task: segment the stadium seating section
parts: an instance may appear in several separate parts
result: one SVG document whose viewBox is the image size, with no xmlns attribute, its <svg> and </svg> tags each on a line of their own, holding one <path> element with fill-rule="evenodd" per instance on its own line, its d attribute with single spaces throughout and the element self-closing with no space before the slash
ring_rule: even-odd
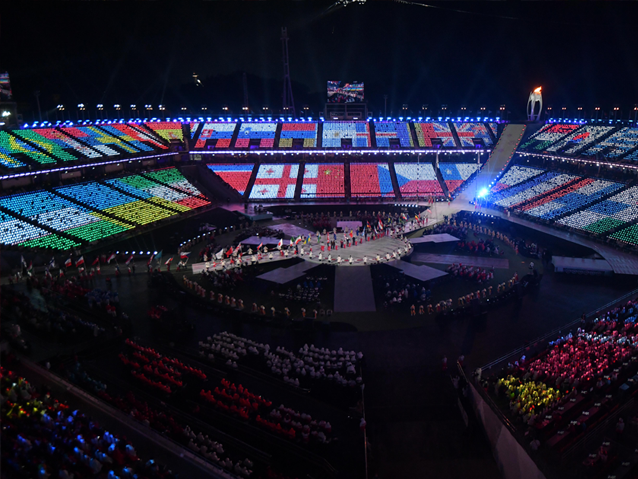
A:
<svg viewBox="0 0 638 479">
<path fill-rule="evenodd" d="M 208 168 L 239 193 L 239 194 L 244 195 L 254 168 L 254 163 L 248 164 L 207 164 Z"/>
<path fill-rule="evenodd" d="M 101 152 L 107 156 L 119 156 L 120 152 L 106 145 L 114 145 L 120 148 L 127 153 L 138 153 L 139 151 L 134 147 L 123 142 L 118 138 L 112 136 L 100 130 L 96 127 L 65 127 L 61 130 L 79 141 Z"/>
<path fill-rule="evenodd" d="M 394 194 L 388 163 L 353 163 L 350 165 L 351 193 L 351 197 L 394 197 Z"/>
<path fill-rule="evenodd" d="M 332 164 L 306 164 L 304 170 L 302 188 L 300 198 L 344 197 L 345 193 L 344 184 L 344 164 L 330 163 Z"/>
<path fill-rule="evenodd" d="M 55 159 L 31 146 L 25 142 L 4 131 L 0 131 L 0 152 L 3 165 L 12 168 L 26 166 L 25 163 L 17 159 L 15 155 L 23 155 L 40 164 L 45 164 L 56 163 Z"/>
<path fill-rule="evenodd" d="M 520 147 L 521 150 L 540 151 L 544 151 L 551 145 L 557 142 L 564 137 L 578 129 L 582 125 L 568 124 L 546 124 L 539 130 L 528 138 L 526 142 Z"/>
<path fill-rule="evenodd" d="M 602 137 L 612 131 L 615 128 L 611 126 L 600 126 L 584 125 L 579 129 L 568 135 L 563 139 L 548 147 L 546 151 L 555 152 L 563 152 L 566 154 L 573 154 L 582 149 L 595 143 Z"/>
<path fill-rule="evenodd" d="M 632 150 L 638 148 L 638 128 L 632 128 L 624 127 L 602 141 L 590 147 L 581 153 L 586 156 L 601 155 L 609 159 L 618 159 Z"/>
<path fill-rule="evenodd" d="M 491 192 L 495 193 L 521 183 L 546 171 L 545 170 L 537 168 L 514 165 L 503 175 L 491 189 Z"/>
<path fill-rule="evenodd" d="M 261 164 L 259 168 L 256 179 L 249 196 L 250 199 L 266 200 L 269 199 L 290 199 L 294 198 L 298 174 L 299 165 L 295 164 Z"/>
<path fill-rule="evenodd" d="M 526 182 L 494 194 L 488 196 L 488 201 L 493 201 L 496 205 L 507 208 L 515 207 L 525 202 L 532 201 L 540 195 L 548 193 L 577 178 L 576 176 L 554 172 L 547 172 Z"/>
<path fill-rule="evenodd" d="M 150 147 L 136 139 L 112 125 L 103 125 L 99 127 L 107 133 L 119 139 L 127 144 L 132 145 L 136 148 L 141 151 L 153 151 L 153 148 Z"/>
<path fill-rule="evenodd" d="M 322 145 L 325 148 L 341 148 L 342 144 L 342 140 L 351 139 L 353 148 L 366 148 L 370 146 L 370 131 L 368 122 L 362 121 L 344 121 L 342 122 L 332 121 L 323 122 Z"/>
<path fill-rule="evenodd" d="M 414 146 L 414 144 L 408 122 L 375 122 L 375 135 L 377 147 L 382 148 L 390 147 L 390 139 L 397 139 L 402 148 L 409 148 Z"/>
<path fill-rule="evenodd" d="M 447 187 L 449 192 L 452 193 L 457 189 L 475 173 L 479 170 L 479 165 L 475 163 L 439 163 L 439 169 Z"/>
<path fill-rule="evenodd" d="M 456 147 L 452 132 L 448 124 L 443 122 L 433 122 L 431 123 L 414 123 L 419 147 L 431 148 L 433 146 L 432 139 L 440 139 L 443 147 Z"/>
<path fill-rule="evenodd" d="M 638 245 L 638 225 L 632 225 L 628 227 L 620 230 L 615 233 L 609 235 L 609 238 L 616 240 L 633 245 Z"/>
<path fill-rule="evenodd" d="M 118 136 L 123 140 L 136 146 L 142 150 L 141 145 L 151 146 L 154 149 L 166 150 L 168 147 L 145 130 L 136 124 L 131 123 L 129 124 L 116 124 L 110 125 L 109 131 L 118 132 L 113 136 Z M 151 150 L 143 150 L 147 152 Z"/>
<path fill-rule="evenodd" d="M 145 126 L 156 133 L 158 135 L 168 141 L 175 140 L 183 141 L 183 137 L 182 126 L 181 122 L 177 121 L 173 121 L 171 122 L 148 122 L 144 123 Z"/>
<path fill-rule="evenodd" d="M 52 157 L 59 161 L 75 161 L 77 158 L 65 150 L 58 142 L 49 139 L 40 134 L 37 130 L 15 130 L 14 134 L 44 150 Z"/>
<path fill-rule="evenodd" d="M 631 221 L 638 219 L 638 187 L 634 186 L 595 204 L 584 210 L 565 217 L 556 222 L 562 225 L 596 234 L 601 234 L 620 227 Z"/>
<path fill-rule="evenodd" d="M 203 126 L 194 148 L 205 148 L 207 141 L 214 141 L 216 148 L 229 148 L 237 123 L 235 122 L 208 122 L 203 124 Z"/>
<path fill-rule="evenodd" d="M 58 130 L 53 128 L 40 128 L 42 129 L 33 130 L 45 138 L 55 143 L 63 149 L 72 151 L 84 158 L 92 159 L 93 158 L 101 158 L 103 155 L 99 152 L 82 144 Z"/>
<path fill-rule="evenodd" d="M 102 183 L 92 181 L 74 185 L 56 188 L 52 192 L 43 190 L 0 197 L 0 222 L 0 244 L 57 249 L 62 250 L 101 239 L 166 218 L 209 204 L 198 189 L 194 186 L 174 167 L 138 175 L 130 175 L 115 179 L 106 180 Z"/>
<path fill-rule="evenodd" d="M 400 192 L 403 197 L 430 196 L 430 195 L 439 196 L 443 196 L 443 191 L 435 172 L 433 165 L 430 163 L 396 163 L 394 165 Z"/>
<path fill-rule="evenodd" d="M 597 180 L 588 178 L 567 186 L 552 194 L 545 197 L 537 202 L 527 205 L 524 209 L 526 213 L 532 216 L 548 220 L 552 220 L 560 216 L 592 204 L 602 198 L 615 192 L 625 185 L 604 180 Z"/>
<path fill-rule="evenodd" d="M 317 122 L 284 122 L 281 126 L 281 130 L 279 144 L 279 148 L 291 148 L 293 145 L 293 140 L 303 140 L 303 148 L 313 148 L 317 147 Z"/>
<path fill-rule="evenodd" d="M 192 141 L 195 137 L 197 133 L 198 127 L 199 129 L 200 122 L 190 122 L 189 125 L 190 134 L 190 138 Z"/>
<path fill-rule="evenodd" d="M 235 144 L 235 148 L 249 148 L 251 140 L 259 140 L 259 148 L 271 148 L 274 146 L 274 142 L 277 126 L 277 122 L 255 122 L 253 123 L 242 123 Z"/>
<path fill-rule="evenodd" d="M 179 170 L 173 167 L 169 167 L 144 174 L 144 176 L 161 184 L 169 186 L 172 188 L 191 195 L 191 199 L 184 199 L 179 202 L 183 205 L 188 206 L 193 209 L 210 204 L 202 193 L 191 183 L 185 178 Z"/>
<path fill-rule="evenodd" d="M 487 146 L 491 146 L 493 142 L 491 137 L 485 125 L 482 123 L 475 122 L 471 123 L 463 122 L 465 123 L 453 123 L 458 137 L 462 147 L 474 147 L 473 138 L 482 139 L 486 147 Z"/>
</svg>

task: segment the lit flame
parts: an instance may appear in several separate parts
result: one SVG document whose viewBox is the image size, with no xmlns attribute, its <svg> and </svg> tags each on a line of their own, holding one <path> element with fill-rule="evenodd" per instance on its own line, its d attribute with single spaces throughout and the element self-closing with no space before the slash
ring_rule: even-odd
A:
<svg viewBox="0 0 638 479">
<path fill-rule="evenodd" d="M 542 86 L 541 88 L 540 86 L 536 88 L 533 92 L 533 93 L 538 94 L 542 93 L 541 92 Z"/>
</svg>

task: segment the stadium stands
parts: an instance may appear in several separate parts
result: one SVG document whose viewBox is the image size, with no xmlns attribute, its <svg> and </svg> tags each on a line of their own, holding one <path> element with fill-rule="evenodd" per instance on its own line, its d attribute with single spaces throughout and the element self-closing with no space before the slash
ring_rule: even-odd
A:
<svg viewBox="0 0 638 479">
<path fill-rule="evenodd" d="M 403 197 L 412 197 L 428 195 L 443 196 L 443 191 L 441 186 L 431 163 L 396 163 L 394 165 L 400 192 Z"/>
<path fill-rule="evenodd" d="M 66 150 L 71 150 L 83 158 L 93 159 L 102 157 L 103 155 L 97 151 L 84 145 L 54 128 L 42 128 L 33 130 L 45 138 L 54 142 L 62 148 Z"/>
<path fill-rule="evenodd" d="M 189 125 L 190 134 L 190 138 L 191 140 L 194 139 L 198 129 L 201 122 L 190 122 Z"/>
<path fill-rule="evenodd" d="M 274 147 L 274 140 L 277 126 L 276 122 L 245 122 L 241 124 L 235 144 L 235 148 L 249 148 L 251 140 L 259 140 L 259 148 L 270 148 Z"/>
<path fill-rule="evenodd" d="M 15 157 L 15 155 L 23 155 L 40 164 L 45 164 L 56 163 L 55 159 L 46 154 L 41 152 L 20 139 L 14 137 L 5 131 L 0 131 L 0 158 L 4 166 L 11 168 L 25 166 L 27 165 Z"/>
<path fill-rule="evenodd" d="M 638 225 L 635 224 L 620 230 L 613 234 L 609 235 L 609 238 L 623 242 L 632 245 L 638 245 Z"/>
<path fill-rule="evenodd" d="M 638 148 L 638 128 L 632 128 L 624 127 L 602 141 L 591 146 L 582 152 L 583 155 L 590 156 L 600 155 L 608 159 L 616 159 L 626 154 L 632 150 Z"/>
<path fill-rule="evenodd" d="M 473 138 L 482 139 L 484 143 L 488 147 L 492 145 L 492 140 L 486 127 L 483 123 L 474 122 L 470 123 L 465 122 L 463 123 L 453 123 L 458 137 L 462 147 L 474 147 Z"/>
<path fill-rule="evenodd" d="M 36 247 L 43 247 L 64 250 L 79 244 L 64 238 L 50 233 L 43 229 L 15 218 L 7 213 L 0 212 L 0 244 L 5 245 L 20 245 Z M 25 244 L 30 242 L 33 244 Z"/>
<path fill-rule="evenodd" d="M 99 129 L 100 128 L 109 134 L 115 137 L 120 139 L 121 141 L 134 146 L 141 151 L 153 151 L 153 149 L 140 141 L 136 139 L 112 125 L 100 125 Z"/>
<path fill-rule="evenodd" d="M 262 164 L 259 168 L 256 179 L 249 196 L 250 199 L 272 199 L 281 198 L 290 199 L 294 198 L 298 174 L 299 164 Z"/>
<path fill-rule="evenodd" d="M 137 196 L 147 199 L 157 203 L 158 202 L 155 198 L 160 198 L 171 203 L 168 207 L 179 212 L 189 211 L 191 208 L 182 202 L 192 199 L 188 193 L 181 192 L 167 186 L 161 185 L 145 177 L 138 175 L 131 175 L 121 178 L 109 180 L 105 180 L 106 183 L 128 192 L 129 191 Z"/>
<path fill-rule="evenodd" d="M 144 125 L 148 128 L 153 131 L 158 135 L 168 141 L 175 140 L 183 141 L 183 135 L 182 126 L 181 122 L 177 121 L 166 121 L 164 122 L 145 122 Z"/>
<path fill-rule="evenodd" d="M 434 122 L 430 123 L 414 123 L 419 147 L 430 148 L 434 146 L 431 140 L 436 139 L 441 141 L 443 147 L 455 147 L 455 144 L 453 134 L 448 124 L 443 122 Z"/>
<path fill-rule="evenodd" d="M 565 154 L 573 154 L 582 149 L 597 142 L 602 137 L 612 131 L 616 127 L 608 126 L 603 126 L 583 125 L 581 128 L 573 132 L 554 144 L 548 147 L 547 151 L 553 152 L 564 151 Z"/>
<path fill-rule="evenodd" d="M 330 163 L 332 164 L 306 164 L 304 170 L 302 188 L 300 198 L 314 198 L 337 197 L 343 198 L 345 196 L 344 181 L 344 164 Z"/>
<path fill-rule="evenodd" d="M 619 193 L 607 199 L 593 205 L 587 209 L 565 217 L 557 221 L 558 224 L 596 234 L 601 234 L 617 228 L 638 218 L 638 187 L 634 186 Z"/>
<path fill-rule="evenodd" d="M 56 231 L 65 233 L 82 241 L 89 242 L 99 240 L 126 230 L 130 227 L 100 217 L 90 210 L 77 205 L 72 202 L 47 191 L 38 191 L 9 196 L 0 198 L 0 206 Z M 47 232 L 37 242 L 38 247 L 47 247 L 57 249 L 66 249 L 70 241 L 56 238 L 57 235 L 51 235 Z M 35 246 L 36 242 L 32 240 L 30 244 L 22 244 L 26 246 Z"/>
<path fill-rule="evenodd" d="M 244 195 L 254 168 L 254 163 L 248 164 L 208 164 L 207 167 L 241 195 Z"/>
<path fill-rule="evenodd" d="M 14 134 L 36 145 L 47 152 L 51 157 L 64 162 L 69 161 L 77 161 L 76 157 L 66 151 L 57 141 L 49 139 L 42 135 L 36 130 L 31 130 L 26 129 L 22 130 L 14 130 Z"/>
<path fill-rule="evenodd" d="M 208 141 L 213 141 L 215 148 L 229 148 L 237 123 L 235 122 L 206 122 L 203 126 L 194 148 L 204 148 Z"/>
<path fill-rule="evenodd" d="M 547 170 L 531 167 L 526 167 L 514 165 L 503 175 L 491 189 L 491 193 L 495 193 L 521 183 L 546 171 Z"/>
<path fill-rule="evenodd" d="M 153 171 L 144 174 L 144 176 L 157 182 L 171 187 L 177 190 L 185 192 L 193 197 L 190 201 L 183 199 L 182 204 L 195 208 L 209 204 L 204 194 L 200 191 L 191 183 L 187 180 L 177 168 L 172 167 L 162 169 Z"/>
<path fill-rule="evenodd" d="M 353 148 L 366 148 L 371 145 L 370 138 L 370 131 L 368 122 L 362 121 L 345 121 L 341 122 L 335 121 L 327 121 L 323 123 L 322 143 L 322 147 L 327 148 L 342 148 L 342 140 L 351 140 Z"/>
<path fill-rule="evenodd" d="M 546 193 L 576 179 L 576 176 L 554 172 L 547 172 L 526 182 L 495 194 L 488 196 L 488 200 L 502 207 L 515 207 L 523 202 L 532 201 L 538 196 Z"/>
<path fill-rule="evenodd" d="M 519 148 L 522 150 L 529 150 L 544 151 L 551 145 L 557 142 L 562 138 L 580 128 L 581 125 L 571 124 L 546 124 L 534 134 L 530 136 L 526 142 Z"/>
<path fill-rule="evenodd" d="M 488 123 L 489 126 L 495 138 L 499 139 L 498 130 L 498 124 L 496 123 L 490 122 L 492 123 Z"/>
<path fill-rule="evenodd" d="M 118 138 L 112 136 L 94 127 L 62 127 L 62 131 L 83 143 L 101 152 L 107 156 L 117 156 L 121 153 L 106 145 L 115 145 L 122 149 L 125 153 L 136 153 L 140 152 L 136 148 L 123 142 Z"/>
<path fill-rule="evenodd" d="M 625 185 L 605 180 L 597 180 L 589 178 L 568 186 L 544 198 L 539 203 L 526 205 L 524 209 L 527 214 L 547 220 L 551 220 L 559 216 L 576 210 L 592 204 L 601 198 L 618 190 Z"/>
<path fill-rule="evenodd" d="M 386 163 L 351 163 L 350 167 L 351 189 L 351 197 L 395 197 L 389 170 L 389 165 Z"/>
<path fill-rule="evenodd" d="M 390 140 L 395 139 L 399 141 L 399 145 L 403 148 L 409 148 L 414 146 L 414 144 L 408 122 L 374 122 L 375 130 L 375 135 L 377 147 L 382 148 L 386 148 L 390 147 Z"/>
<path fill-rule="evenodd" d="M 474 174 L 479 170 L 479 165 L 475 163 L 439 163 L 439 169 L 441 173 L 449 192 L 452 193 L 458 188 Z"/>
<path fill-rule="evenodd" d="M 151 151 L 143 149 L 142 146 L 151 146 L 151 149 L 158 149 L 165 150 L 169 148 L 140 127 L 132 123 L 130 124 L 116 124 L 111 125 L 106 130 L 112 132 L 123 140 L 128 142 L 145 151 Z M 103 125 L 102 128 L 106 128 Z"/>
<path fill-rule="evenodd" d="M 293 140 L 303 140 L 303 148 L 313 148 L 317 147 L 317 122 L 282 122 L 279 144 L 279 148 L 291 148 L 293 145 Z"/>
</svg>

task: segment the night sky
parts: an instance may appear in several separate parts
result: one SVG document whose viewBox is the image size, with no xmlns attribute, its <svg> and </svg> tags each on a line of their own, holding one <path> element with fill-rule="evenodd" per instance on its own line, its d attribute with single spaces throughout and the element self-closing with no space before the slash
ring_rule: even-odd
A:
<svg viewBox="0 0 638 479">
<path fill-rule="evenodd" d="M 35 111 L 34 91 L 39 90 L 43 113 L 61 103 L 74 108 L 80 102 L 90 105 L 164 104 L 173 112 L 183 105 L 196 110 L 205 104 L 213 114 L 226 104 L 236 112 L 243 102 L 242 73 L 247 73 L 249 101 L 255 111 L 266 105 L 277 111 L 281 106 L 282 74 L 280 27 L 288 26 L 291 77 L 297 109 L 306 103 L 315 113 L 323 108 L 327 80 L 364 81 L 366 100 L 374 115 L 383 114 L 384 94 L 388 94 L 388 110 L 398 116 L 402 103 L 415 111 L 427 103 L 433 110 L 446 103 L 451 111 L 465 104 L 471 111 L 483 105 L 495 113 L 500 104 L 506 104 L 513 118 L 523 116 L 529 90 L 542 84 L 546 106 L 592 109 L 597 103 L 607 110 L 617 103 L 627 113 L 638 101 L 638 4 L 634 2 L 438 2 L 433 9 L 403 3 L 371 1 L 366 4 L 330 9 L 332 2 L 135 2 L 11 2 L 1 13 L 2 52 L 0 70 L 10 72 L 14 97 L 26 119 Z M 205 86 L 196 89 L 191 74 L 197 71 Z"/>
</svg>

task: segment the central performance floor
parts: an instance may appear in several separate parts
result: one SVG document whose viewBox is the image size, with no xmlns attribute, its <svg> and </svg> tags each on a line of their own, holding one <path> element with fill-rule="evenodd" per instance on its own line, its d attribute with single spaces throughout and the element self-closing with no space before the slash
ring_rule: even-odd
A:
<svg viewBox="0 0 638 479">
<path fill-rule="evenodd" d="M 509 269 L 509 260 L 504 258 L 495 258 L 477 257 L 454 255 L 445 255 L 421 253 L 413 253 L 412 257 L 412 261 L 427 263 L 442 264 L 446 264 L 450 265 L 454 263 L 461 263 L 468 266 L 474 266 L 484 268 L 490 268 Z"/>
<path fill-rule="evenodd" d="M 376 310 L 370 266 L 361 266 L 363 267 L 351 268 L 337 267 L 335 271 L 335 281 L 334 308 L 335 312 L 375 312 Z"/>
</svg>

